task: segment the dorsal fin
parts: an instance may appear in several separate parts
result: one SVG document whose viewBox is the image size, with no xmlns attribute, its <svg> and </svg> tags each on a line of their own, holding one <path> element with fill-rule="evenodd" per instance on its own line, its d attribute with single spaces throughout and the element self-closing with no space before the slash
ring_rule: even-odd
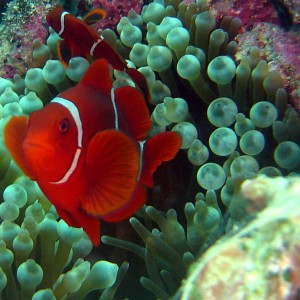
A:
<svg viewBox="0 0 300 300">
<path fill-rule="evenodd" d="M 100 21 L 104 18 L 105 18 L 107 13 L 106 12 L 103 8 L 97 8 L 93 9 L 88 13 L 84 16 L 82 20 L 87 24 L 90 25 L 94 24 Z"/>
<path fill-rule="evenodd" d="M 111 64 L 113 68 L 117 70 L 122 71 L 127 68 L 127 64 L 124 58 L 114 50 L 114 49 L 107 41 L 103 40 L 100 40 L 102 41 L 98 43 L 90 54 L 96 59 L 100 59 L 104 58 Z"/>
<path fill-rule="evenodd" d="M 99 91 L 101 93 L 107 94 L 110 95 L 112 87 L 112 83 L 111 68 L 108 62 L 104 59 L 100 59 L 92 63 L 80 82 L 80 84 L 81 84 Z"/>
<path fill-rule="evenodd" d="M 140 92 L 136 89 L 130 86 L 124 86 L 126 87 L 117 88 L 114 93 L 115 95 L 115 99 L 118 111 L 120 111 L 124 117 L 130 129 L 131 134 L 132 133 L 136 140 L 140 141 L 146 139 L 146 134 L 150 129 L 152 125 L 150 117 L 149 112 L 144 99 Z"/>
<path fill-rule="evenodd" d="M 145 185 L 149 187 L 153 187 L 153 174 L 159 165 L 164 161 L 168 161 L 174 158 L 179 149 L 181 145 L 181 139 L 179 135 L 175 132 L 164 132 L 154 136 L 147 140 L 144 145 L 143 158 L 143 166 L 142 171 L 141 178 L 140 182 Z"/>
</svg>

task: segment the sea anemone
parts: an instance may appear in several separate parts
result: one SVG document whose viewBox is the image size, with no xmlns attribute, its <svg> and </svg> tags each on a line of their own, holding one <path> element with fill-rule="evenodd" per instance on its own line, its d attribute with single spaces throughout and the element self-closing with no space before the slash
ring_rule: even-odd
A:
<svg viewBox="0 0 300 300">
<path fill-rule="evenodd" d="M 257 247 L 255 235 L 275 213 L 280 221 L 279 207 L 287 205 L 283 215 L 288 217 L 288 207 L 295 208 L 295 201 L 283 203 L 285 190 L 298 181 L 300 166 L 300 116 L 288 102 L 289 97 L 279 72 L 269 70 L 268 64 L 257 47 L 250 47 L 245 55 L 236 59 L 237 45 L 235 39 L 243 23 L 238 19 L 230 17 L 215 18 L 206 1 L 200 0 L 187 4 L 181 1 L 157 0 L 143 6 L 141 14 L 131 11 L 119 21 L 115 31 L 108 29 L 99 31 L 106 41 L 144 75 L 147 80 L 152 101 L 150 105 L 152 126 L 148 136 L 168 130 L 176 131 L 182 138 L 181 150 L 172 165 L 161 171 L 167 177 L 159 176 L 147 204 L 128 221 L 142 241 L 135 240 L 133 234 L 103 235 L 101 249 L 125 248 L 127 257 L 139 266 L 128 272 L 129 279 L 139 277 L 143 290 L 136 284 L 139 295 L 151 299 L 190 298 L 190 291 L 204 298 L 206 286 L 202 281 L 203 277 L 216 273 L 220 279 L 223 275 L 221 256 L 229 259 L 232 266 L 236 254 L 239 259 L 238 268 L 244 272 L 247 268 L 242 259 Z M 12 160 L 4 145 L 3 130 L 10 116 L 30 113 L 41 108 L 60 92 L 78 83 L 89 67 L 89 61 L 81 57 L 72 57 L 67 69 L 57 59 L 57 36 L 51 29 L 46 45 L 34 41 L 36 67 L 28 70 L 24 78 L 17 76 L 11 80 L 0 78 L 0 186 L 2 201 L 0 208 L 0 250 L 7 259 L 0 267 L 2 293 L 10 299 L 22 295 L 39 299 L 45 295 L 80 299 L 95 289 L 104 289 L 101 297 L 112 296 L 129 266 L 124 262 L 119 268 L 114 262 L 98 261 L 90 268 L 89 258 L 83 259 L 91 250 L 91 243 L 82 230 L 70 228 L 62 221 L 58 221 L 56 212 L 34 182 L 25 177 Z M 244 290 L 243 278 L 230 284 L 232 271 L 217 289 L 212 299 L 219 299 L 220 293 L 229 297 L 233 290 Z M 283 199 L 272 208 L 268 208 L 269 199 L 263 183 L 267 184 L 270 192 L 277 182 L 283 183 L 279 188 Z M 114 86 L 135 85 L 125 73 L 114 71 Z M 89 279 L 98 267 L 108 274 L 96 281 Z M 289 260 L 299 262 L 295 248 L 289 248 Z M 23 272 L 34 275 L 31 287 L 22 276 Z M 104 251 L 100 255 L 117 262 L 116 257 Z M 171 176 L 174 181 L 166 188 L 162 182 Z M 261 237 L 258 248 L 269 249 L 264 241 Z M 285 231 L 278 231 L 275 239 L 283 239 Z M 122 294 L 127 297 L 136 291 L 125 289 Z M 131 252 L 143 259 L 137 262 L 129 253 Z M 298 284 L 289 280 L 291 291 Z M 49 272 L 54 276 L 42 276 L 42 271 Z M 279 244 L 270 244 L 272 252 Z M 122 222 L 122 231 L 129 229 Z M 56 264 L 58 259 L 63 259 L 64 263 Z M 183 191 L 174 197 L 179 188 Z M 239 248 L 232 244 L 237 240 Z M 265 258 L 269 253 L 262 250 Z M 185 282 L 190 270 L 191 277 Z M 265 293 L 262 299 L 269 299 Z M 274 268 L 279 266 L 273 261 Z"/>
</svg>

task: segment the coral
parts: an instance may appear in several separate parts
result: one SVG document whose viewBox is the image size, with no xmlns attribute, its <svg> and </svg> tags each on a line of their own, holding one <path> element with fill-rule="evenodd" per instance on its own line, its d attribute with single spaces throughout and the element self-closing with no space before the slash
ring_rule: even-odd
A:
<svg viewBox="0 0 300 300">
<path fill-rule="evenodd" d="M 235 57 L 239 60 L 246 56 L 249 52 L 249 46 L 257 46 L 260 50 L 262 57 L 268 62 L 269 70 L 279 70 L 284 79 L 289 86 L 289 90 L 291 97 L 291 101 L 297 110 L 299 111 L 300 107 L 300 85 L 299 81 L 300 65 L 300 58 L 299 46 L 300 40 L 298 35 L 293 32 L 286 32 L 277 26 L 270 23 L 256 23 L 253 27 L 251 31 L 247 31 L 238 35 L 237 37 L 238 45 L 238 52 Z"/>
<path fill-rule="evenodd" d="M 28 68 L 32 66 L 32 40 L 37 39 L 43 43 L 47 35 L 47 31 L 44 25 L 45 23 L 44 19 L 47 11 L 50 4 L 58 3 L 58 1 L 46 0 L 13 0 L 7 4 L 7 8 L 2 19 L 0 26 L 0 43 L 1 47 L 0 56 L 0 76 L 6 78 L 11 78 L 16 74 L 24 74 Z"/>
<path fill-rule="evenodd" d="M 270 70 L 278 70 L 289 87 L 289 92 L 291 96 L 291 101 L 296 109 L 300 112 L 300 90 L 299 75 L 300 69 L 299 36 L 296 26 L 299 26 L 299 17 L 300 7 L 297 1 L 272 1 L 268 0 L 260 1 L 227 1 L 211 0 L 210 4 L 213 13 L 218 19 L 225 15 L 233 17 L 239 17 L 243 25 L 237 37 L 238 45 L 236 59 L 240 60 L 249 54 L 251 47 L 256 46 L 260 49 L 261 55 L 268 63 Z"/>
<path fill-rule="evenodd" d="M 92 8 L 92 1 L 90 0 L 60 0 L 60 4 L 62 5 L 65 10 L 72 14 L 77 15 L 83 16 L 84 15 Z"/>
<path fill-rule="evenodd" d="M 1 0 L 0 7 L 0 12 L 1 16 L 0 14 L 0 21 L 2 17 L 2 14 L 5 10 L 7 3 L 11 0 L 3 0 L 2 2 Z"/>
<path fill-rule="evenodd" d="M 261 176 L 255 179 L 245 181 L 236 196 L 236 201 L 248 203 L 243 212 L 256 211 L 256 218 L 235 235 L 224 239 L 210 248 L 192 267 L 187 280 L 183 283 L 182 288 L 183 293 L 181 299 L 234 299 L 297 299 L 299 295 L 299 265 L 300 261 L 299 254 L 299 220 L 300 212 L 298 203 L 300 187 L 300 177 L 279 178 L 268 178 Z"/>
<path fill-rule="evenodd" d="M 269 0 L 244 2 L 243 0 L 236 0 L 238 1 L 228 0 L 223 1 L 217 0 L 211 0 L 209 2 L 213 12 L 218 16 L 226 15 L 227 16 L 237 17 L 241 19 L 245 28 L 249 27 L 258 22 L 262 22 L 266 21 L 274 24 L 279 25 L 279 21 L 276 10 Z"/>
<path fill-rule="evenodd" d="M 283 2 L 286 7 L 292 15 L 293 16 L 293 20 L 296 25 L 299 25 L 300 21 L 300 5 L 298 1 L 290 0 L 284 0 Z"/>
<path fill-rule="evenodd" d="M 107 28 L 115 28 L 121 17 L 126 16 L 131 10 L 130 14 L 134 12 L 136 13 L 140 13 L 143 4 L 143 0 L 132 0 L 126 1 L 114 0 L 110 1 L 106 0 L 92 0 L 93 6 L 94 7 L 102 7 L 106 10 L 107 14 L 107 16 L 101 23 L 98 28 L 104 29 Z"/>
<path fill-rule="evenodd" d="M 12 0 L 8 4 L 0 24 L 0 43 L 1 47 L 0 62 L 1 69 L 0 76 L 4 78 L 12 78 L 15 74 L 19 74 L 23 75 L 29 68 L 36 66 L 41 66 L 41 62 L 36 62 L 32 57 L 32 48 L 36 48 L 36 45 L 32 44 L 32 40 L 37 40 L 43 44 L 47 35 L 45 17 L 50 7 L 59 3 L 59 0 Z M 64 4 L 74 13 L 86 14 L 91 7 L 103 7 L 107 12 L 107 17 L 100 23 L 96 24 L 96 28 L 114 28 L 122 16 L 123 17 L 131 10 L 130 14 L 139 13 L 143 4 L 142 0 L 132 1 L 110 1 L 94 0 L 93 2 L 84 4 L 81 0 L 68 6 L 69 2 Z M 82 4 L 85 8 L 81 8 Z"/>
<path fill-rule="evenodd" d="M 217 278 L 226 296 L 230 295 L 253 283 L 251 275 L 258 276 L 255 283 L 262 281 L 265 285 L 251 291 L 263 294 L 272 280 L 266 275 L 273 274 L 280 282 L 281 292 L 292 296 L 294 286 L 298 285 L 298 274 L 290 261 L 298 265 L 296 238 L 299 212 L 294 200 L 287 202 L 285 195 L 293 185 L 298 186 L 298 180 L 291 177 L 299 176 L 300 168 L 299 154 L 300 120 L 299 115 L 289 103 L 286 78 L 274 66 L 255 40 L 244 41 L 239 33 L 243 22 L 238 18 L 214 16 L 206 1 L 189 1 L 189 6 L 178 0 L 157 0 L 144 6 L 140 15 L 132 11 L 118 23 L 115 32 L 109 29 L 100 30 L 101 34 L 130 64 L 144 74 L 147 79 L 152 100 L 151 109 L 152 128 L 148 136 L 167 130 L 177 131 L 182 138 L 181 151 L 175 161 L 157 174 L 157 185 L 149 194 L 149 205 L 140 210 L 129 222 L 142 241 L 136 240 L 124 222 L 103 236 L 100 249 L 114 249 L 100 255 L 116 262 L 114 255 L 117 247 L 124 248 L 130 261 L 129 251 L 140 257 L 140 261 L 133 257 L 132 271 L 149 293 L 144 292 L 128 273 L 130 286 L 146 299 L 159 299 L 180 298 L 182 291 L 186 298 L 186 289 L 195 287 L 209 299 L 208 292 L 217 293 L 210 299 L 222 299 L 215 284 Z M 50 30 L 47 46 L 36 42 L 36 52 L 34 59 L 38 66 L 27 71 L 24 79 L 18 76 L 12 80 L 0 79 L 0 193 L 14 184 L 27 183 L 23 188 L 33 197 L 26 204 L 34 211 L 43 206 L 39 224 L 45 219 L 57 227 L 56 214 L 36 186 L 22 175 L 11 160 L 4 146 L 2 132 L 9 116 L 16 114 L 29 114 L 51 100 L 55 95 L 78 82 L 89 66 L 89 61 L 79 57 L 73 57 L 67 70 L 56 58 L 57 35 Z M 76 262 L 77 253 L 72 246 L 74 256 L 64 273 L 55 286 L 48 284 L 54 293 L 63 294 L 70 278 L 77 278 L 81 283 L 86 274 L 87 261 Z M 17 236 L 16 229 L 23 222 L 24 208 L 19 208 L 5 200 L 0 206 L 0 218 L 7 218 L 0 226 L 6 226 L 5 231 Z M 35 257 L 34 253 L 22 260 L 27 262 L 24 269 L 41 271 L 36 263 L 46 270 L 41 257 Z M 122 265 L 116 275 L 117 266 L 111 263 L 117 282 L 103 292 L 102 296 L 114 291 L 126 271 L 127 265 Z M 194 274 L 192 269 L 201 271 L 201 276 L 208 280 L 194 283 L 194 275 L 181 290 L 177 290 L 188 273 Z M 114 71 L 115 87 L 134 84 L 124 73 Z M 42 247 L 40 253 L 48 251 L 37 231 L 39 244 L 32 238 L 33 247 Z M 278 35 L 268 50 L 271 58 L 275 47 L 281 52 Z M 266 199 L 265 193 L 277 194 L 276 185 L 281 191 L 275 201 Z M 259 273 L 254 270 L 247 275 L 244 267 L 245 259 L 250 267 L 258 266 Z M 78 291 L 72 291 L 69 297 L 80 299 L 84 283 Z M 12 273 L 8 267 L 6 277 L 11 276 L 18 281 L 18 272 Z M 230 267 L 227 273 L 217 267 L 224 263 Z M 86 238 L 84 243 L 75 243 L 82 250 L 89 242 Z M 13 240 L 7 240 L 6 247 L 13 251 Z M 124 286 L 124 298 L 132 292 Z M 263 269 L 263 259 L 268 262 L 269 269 Z M 56 242 L 59 246 L 63 237 L 56 237 Z M 285 251 L 282 241 L 286 242 L 289 248 Z M 221 78 L 217 76 L 221 70 L 225 72 Z M 25 252 L 31 249 L 30 239 Z M 261 174 L 269 177 L 261 177 L 251 180 Z M 28 235 L 22 231 L 24 241 Z M 289 176 L 286 180 L 278 176 Z M 16 257 L 13 268 L 18 264 Z M 256 26 L 251 32 L 253 38 Z M 36 292 L 36 299 L 42 292 Z M 289 213 L 294 214 L 289 221 Z M 280 214 L 285 222 L 280 222 Z M 199 260 L 199 269 L 195 264 Z M 280 258 L 276 264 L 275 257 Z"/>
<path fill-rule="evenodd" d="M 143 4 L 143 0 L 129 0 L 125 1 L 115 0 L 69 0 L 60 0 L 65 10 L 75 15 L 83 16 L 88 13 L 91 9 L 96 8 L 103 8 L 107 13 L 107 17 L 93 27 L 97 29 L 107 29 L 105 28 L 115 29 L 120 19 L 128 14 L 136 13 L 140 13 Z"/>
</svg>

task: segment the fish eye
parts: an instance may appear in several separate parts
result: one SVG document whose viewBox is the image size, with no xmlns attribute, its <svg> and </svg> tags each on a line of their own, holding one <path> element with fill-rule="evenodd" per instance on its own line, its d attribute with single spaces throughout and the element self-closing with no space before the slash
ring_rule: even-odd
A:
<svg viewBox="0 0 300 300">
<path fill-rule="evenodd" d="M 63 119 L 59 122 L 58 126 L 60 133 L 64 133 L 63 134 L 67 132 L 69 130 L 70 126 L 70 121 L 66 118 L 64 119 Z"/>
</svg>

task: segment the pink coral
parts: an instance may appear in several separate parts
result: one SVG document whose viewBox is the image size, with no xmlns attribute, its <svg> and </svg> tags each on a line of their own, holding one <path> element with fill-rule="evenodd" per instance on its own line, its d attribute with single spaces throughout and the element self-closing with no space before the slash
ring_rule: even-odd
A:
<svg viewBox="0 0 300 300">
<path fill-rule="evenodd" d="M 259 48 L 263 59 L 268 62 L 270 70 L 278 70 L 284 79 L 290 95 L 291 101 L 299 113 L 300 111 L 300 44 L 300 38 L 298 33 L 293 31 L 286 32 L 280 27 L 280 23 L 277 12 L 270 0 L 252 0 L 248 1 L 242 0 L 211 0 L 210 3 L 211 8 L 216 17 L 220 19 L 225 15 L 229 15 L 233 17 L 239 17 L 242 21 L 243 26 L 237 38 L 238 46 L 238 52 L 236 56 L 237 61 L 249 54 L 251 47 L 256 46 Z M 295 4 L 293 0 L 287 0 L 283 2 L 288 7 L 295 19 L 298 15 L 299 5 Z"/>
<path fill-rule="evenodd" d="M 271 0 L 257 0 L 259 1 L 252 0 L 248 1 L 242 0 L 210 0 L 210 5 L 215 15 L 221 17 L 225 15 L 229 15 L 233 17 L 239 17 L 242 21 L 244 28 L 251 26 L 257 22 L 264 22 L 266 21 L 275 24 L 279 24 L 279 22 L 276 11 L 270 1 Z"/>
<path fill-rule="evenodd" d="M 20 0 L 18 1 L 14 0 L 9 3 L 1 24 L 0 29 L 0 76 L 6 78 L 11 78 L 15 73 L 24 74 L 29 67 L 31 67 L 32 57 L 32 43 L 34 39 L 38 39 L 43 43 L 48 34 L 48 32 L 45 26 L 45 16 L 50 5 L 58 2 L 55 0 Z"/>
<path fill-rule="evenodd" d="M 295 24 L 299 24 L 300 22 L 300 1 L 298 0 L 281 0 L 283 1 L 285 6 L 288 8 L 291 13 L 293 17 L 294 22 Z"/>
<path fill-rule="evenodd" d="M 300 37 L 294 32 L 286 32 L 280 27 L 270 23 L 256 23 L 251 31 L 247 31 L 238 35 L 237 37 L 238 45 L 238 52 L 236 55 L 237 60 L 239 60 L 247 55 L 252 46 L 257 46 L 260 50 L 261 56 L 268 62 L 269 70 L 279 70 L 285 81 L 291 97 L 291 101 L 294 105 L 296 109 L 300 112 L 300 76 L 299 78 L 300 70 L 300 50 L 299 46 L 300 42 Z"/>
<path fill-rule="evenodd" d="M 143 5 L 143 1 L 141 0 L 92 0 L 93 2 L 93 6 L 96 7 L 101 7 L 105 9 L 107 13 L 107 15 L 105 19 L 101 21 L 100 26 L 98 26 L 102 29 L 109 28 L 115 28 L 118 22 L 122 16 L 126 16 L 131 9 L 133 9 L 136 13 L 140 13 L 141 9 Z"/>
</svg>

